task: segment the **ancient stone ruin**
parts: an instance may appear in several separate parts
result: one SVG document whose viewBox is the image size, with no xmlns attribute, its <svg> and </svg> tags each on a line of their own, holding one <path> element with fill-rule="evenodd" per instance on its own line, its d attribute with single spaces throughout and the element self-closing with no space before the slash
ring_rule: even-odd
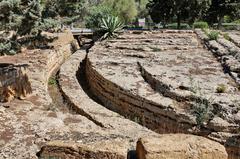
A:
<svg viewBox="0 0 240 159">
<path fill-rule="evenodd" d="M 237 159 L 240 155 L 240 104 L 238 52 L 239 46 L 235 37 L 230 41 L 225 42 L 222 37 L 217 41 L 210 41 L 202 30 L 188 31 L 161 30 L 163 31 L 126 31 L 116 38 L 96 43 L 89 51 L 79 50 L 71 55 L 70 44 L 75 41 L 68 34 L 61 35 L 59 41 L 68 38 L 68 42 L 58 44 L 54 51 L 43 52 L 39 61 L 31 61 L 29 78 L 32 85 L 33 95 L 23 101 L 12 101 L 19 107 L 0 107 L 0 144 L 1 148 L 0 155 L 6 158 L 26 158 L 107 159 L 158 159 L 162 158 L 171 159 Z M 58 70 L 55 86 L 59 97 L 48 92 L 47 88 L 49 76 Z M 30 56 L 37 58 L 37 53 Z M 233 65 L 228 59 L 235 61 Z"/>
<path fill-rule="evenodd" d="M 90 87 L 92 93 L 109 109 L 119 113 L 127 118 L 134 120 L 154 131 L 160 133 L 189 133 L 203 136 L 219 142 L 225 145 L 230 154 L 239 154 L 239 116 L 240 96 L 239 85 L 235 78 L 231 77 L 232 71 L 228 73 L 224 72 L 224 68 L 211 51 L 207 50 L 202 43 L 201 39 L 192 31 L 164 31 L 162 32 L 144 32 L 140 34 L 131 33 L 122 35 L 116 39 L 95 45 L 90 51 L 86 61 L 86 74 Z M 237 68 L 240 68 L 238 64 Z"/>
</svg>

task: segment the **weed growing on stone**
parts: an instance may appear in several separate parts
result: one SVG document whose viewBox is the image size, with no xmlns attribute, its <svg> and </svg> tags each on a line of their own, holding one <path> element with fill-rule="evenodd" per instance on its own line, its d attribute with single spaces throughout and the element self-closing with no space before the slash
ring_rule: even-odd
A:
<svg viewBox="0 0 240 159">
<path fill-rule="evenodd" d="M 207 36 L 209 33 L 209 29 L 207 28 L 203 28 L 202 30 Z"/>
<path fill-rule="evenodd" d="M 214 100 L 212 99 L 214 98 L 206 98 L 204 95 L 204 93 L 199 86 L 199 83 L 196 85 L 191 77 L 190 78 L 191 90 L 196 98 L 194 98 L 192 107 L 193 113 L 196 117 L 196 121 L 198 126 L 200 127 L 204 125 L 204 124 L 212 118 L 213 118 L 213 109 L 212 104 Z"/>
<path fill-rule="evenodd" d="M 196 116 L 196 121 L 198 126 L 202 126 L 213 117 L 213 113 L 212 112 L 213 108 L 212 105 L 213 99 L 206 99 L 200 98 L 199 100 L 194 103 L 194 112 Z"/>
<path fill-rule="evenodd" d="M 154 47 L 149 47 L 151 48 L 153 52 L 160 52 L 162 50 L 160 48 Z"/>
<path fill-rule="evenodd" d="M 54 77 L 50 77 L 48 83 L 49 85 L 53 85 L 56 86 L 57 85 L 57 81 Z"/>
<path fill-rule="evenodd" d="M 227 86 L 223 85 L 225 84 L 221 84 L 217 86 L 219 87 L 216 88 L 216 93 L 225 93 L 227 90 Z"/>
<path fill-rule="evenodd" d="M 219 34 L 221 34 L 217 31 L 210 31 L 208 34 L 209 39 L 212 40 L 217 40 L 219 38 Z"/>
</svg>

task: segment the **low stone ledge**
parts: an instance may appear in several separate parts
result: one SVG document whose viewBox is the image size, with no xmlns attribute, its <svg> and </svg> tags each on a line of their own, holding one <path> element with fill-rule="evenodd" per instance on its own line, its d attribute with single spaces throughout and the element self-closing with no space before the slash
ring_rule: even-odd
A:
<svg viewBox="0 0 240 159">
<path fill-rule="evenodd" d="M 190 135 L 178 134 L 172 134 L 170 135 L 165 135 L 153 137 L 145 137 L 138 140 L 137 145 L 137 153 L 138 159 L 190 159 L 188 158 L 195 159 L 227 159 L 228 157 L 225 147 L 218 143 L 202 137 Z"/>
</svg>

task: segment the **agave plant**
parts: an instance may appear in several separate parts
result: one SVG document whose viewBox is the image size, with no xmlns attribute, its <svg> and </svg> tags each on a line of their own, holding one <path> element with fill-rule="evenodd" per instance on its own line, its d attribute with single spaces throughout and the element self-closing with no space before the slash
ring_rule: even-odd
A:
<svg viewBox="0 0 240 159">
<path fill-rule="evenodd" d="M 105 34 L 102 37 L 102 39 L 106 39 L 111 38 L 117 35 L 117 34 L 121 29 L 122 31 L 123 26 L 124 26 L 122 22 L 120 21 L 118 17 L 112 16 L 107 16 L 106 18 L 102 18 L 100 25 L 100 30 Z"/>
</svg>

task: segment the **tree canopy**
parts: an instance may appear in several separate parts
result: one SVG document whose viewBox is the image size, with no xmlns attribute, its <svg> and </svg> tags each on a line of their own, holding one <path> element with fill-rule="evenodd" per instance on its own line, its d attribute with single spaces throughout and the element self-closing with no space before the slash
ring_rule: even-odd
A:
<svg viewBox="0 0 240 159">
<path fill-rule="evenodd" d="M 239 16 L 240 18 L 240 4 L 239 0 L 212 0 L 212 3 L 209 10 L 208 11 L 206 16 L 205 17 L 206 21 L 207 21 L 211 24 L 218 22 L 218 27 L 220 27 L 224 17 L 225 15 L 235 17 Z"/>
<path fill-rule="evenodd" d="M 169 1 L 161 0 L 152 0 L 147 4 L 148 10 L 149 8 L 149 13 L 154 22 L 158 23 L 161 22 L 165 23 L 172 19 L 174 17 L 178 18 L 177 19 L 178 24 L 178 28 L 180 28 L 180 22 L 183 20 L 188 20 L 188 22 L 193 23 L 196 18 L 201 17 L 203 16 L 210 6 L 211 2 L 211 0 L 167 0 Z"/>
<path fill-rule="evenodd" d="M 135 20 L 135 18 L 137 15 L 137 8 L 136 4 L 134 0 L 104 0 L 103 3 L 103 5 L 110 7 L 121 19 L 123 21 L 126 23 L 131 22 L 133 20 Z"/>
<path fill-rule="evenodd" d="M 46 19 L 50 17 L 43 17 L 43 7 L 40 0 L 0 0 L 0 7 L 1 11 L 0 15 L 1 19 L 0 23 L 1 25 L 0 29 L 3 31 L 0 35 L 0 43 L 1 41 L 0 50 L 0 54 L 13 54 L 20 51 L 21 47 L 25 42 L 29 44 L 35 40 L 38 40 L 43 37 L 41 36 L 41 32 L 49 29 L 54 26 L 52 25 L 53 19 Z"/>
</svg>

